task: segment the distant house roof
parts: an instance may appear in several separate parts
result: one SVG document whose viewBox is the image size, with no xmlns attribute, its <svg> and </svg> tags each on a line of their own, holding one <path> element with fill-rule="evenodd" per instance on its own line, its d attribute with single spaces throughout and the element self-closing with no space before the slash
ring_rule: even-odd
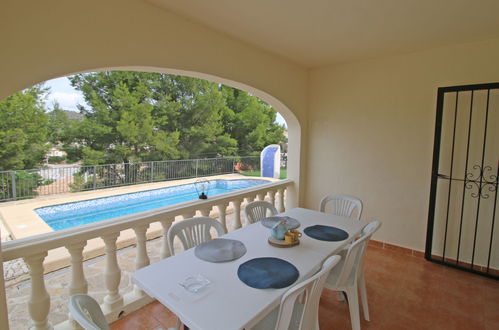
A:
<svg viewBox="0 0 499 330">
<path fill-rule="evenodd" d="M 80 113 L 75 111 L 67 110 L 60 110 L 66 114 L 69 120 L 81 120 L 85 117 Z M 51 112 L 47 113 L 50 115 L 53 113 Z"/>
</svg>

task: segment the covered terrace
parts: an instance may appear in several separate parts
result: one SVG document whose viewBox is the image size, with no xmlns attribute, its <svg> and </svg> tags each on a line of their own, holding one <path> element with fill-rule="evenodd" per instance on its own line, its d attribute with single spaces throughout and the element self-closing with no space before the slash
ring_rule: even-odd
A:
<svg viewBox="0 0 499 330">
<path fill-rule="evenodd" d="M 431 329 L 497 329 L 499 325 L 499 284 L 496 280 L 424 260 L 425 256 L 497 278 L 499 267 L 499 238 L 496 207 L 499 111 L 497 85 L 482 85 L 480 102 L 489 104 L 490 115 L 485 123 L 489 143 L 482 142 L 484 156 L 477 175 L 478 199 L 483 201 L 480 221 L 474 209 L 470 227 L 464 229 L 466 245 L 473 244 L 473 253 L 462 256 L 453 252 L 462 238 L 447 238 L 447 225 L 460 217 L 461 201 L 445 222 L 445 210 L 437 207 L 464 193 L 459 191 L 436 197 L 438 180 L 450 175 L 445 171 L 438 177 L 438 150 L 448 150 L 441 163 L 447 164 L 454 146 L 440 142 L 437 127 L 452 128 L 452 121 L 437 117 L 436 105 L 458 110 L 456 92 L 462 90 L 463 109 L 470 109 L 470 88 L 455 89 L 448 103 L 438 93 L 442 87 L 498 83 L 499 79 L 499 2 L 494 0 L 468 1 L 362 1 L 321 0 L 307 1 L 181 1 L 165 0 L 9 1 L 0 3 L 0 99 L 43 81 L 75 73 L 119 69 L 173 73 L 206 79 L 249 91 L 272 105 L 286 119 L 289 134 L 288 179 L 262 188 L 216 200 L 169 209 L 149 217 L 130 217 L 122 221 L 87 227 L 84 231 L 35 238 L 18 243 L 3 243 L 3 259 L 22 257 L 30 266 L 31 287 L 29 320 L 35 329 L 66 328 L 77 327 L 73 321 L 53 322 L 60 317 L 51 307 L 43 276 L 43 260 L 49 250 L 66 247 L 73 258 L 72 278 L 54 294 L 86 292 L 88 287 L 81 259 L 82 250 L 88 239 L 102 237 L 106 246 L 106 272 L 99 279 L 106 297 L 100 300 L 109 322 L 127 329 L 123 316 L 130 315 L 129 328 L 153 329 L 171 324 L 168 312 L 159 305 L 145 305 L 153 300 L 138 289 L 123 297 L 118 289 L 121 273 L 115 242 L 121 230 L 133 229 L 136 235 L 136 270 L 150 263 L 145 242 L 147 228 L 152 222 L 160 223 L 166 231 L 175 216 L 207 215 L 216 209 L 223 213 L 230 202 L 239 221 L 241 203 L 246 199 L 285 200 L 285 210 L 301 207 L 316 210 L 322 197 L 334 193 L 358 196 L 364 203 L 363 221 L 380 220 L 382 225 L 367 253 L 366 274 L 372 309 L 371 322 L 363 322 L 361 327 Z M 330 291 L 322 296 L 320 327 L 349 327 L 347 311 Z M 9 303 L 5 298 L 4 280 L 0 277 L 0 329 L 9 329 Z M 428 228 L 428 218 L 437 218 L 444 212 L 444 222 Z M 484 182 L 491 182 L 487 202 L 481 189 Z M 466 124 L 458 124 L 464 131 L 460 144 L 469 135 Z M 484 250 L 475 258 L 475 245 Z M 169 252 L 165 248 L 160 254 L 166 258 Z M 141 308 L 146 314 L 131 314 Z"/>
</svg>

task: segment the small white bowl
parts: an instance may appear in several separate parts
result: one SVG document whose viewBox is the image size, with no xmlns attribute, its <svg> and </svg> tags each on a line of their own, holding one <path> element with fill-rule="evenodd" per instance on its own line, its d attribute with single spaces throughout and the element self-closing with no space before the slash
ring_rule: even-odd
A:
<svg viewBox="0 0 499 330">
<path fill-rule="evenodd" d="M 189 292 L 193 293 L 197 293 L 198 292 L 210 284 L 209 280 L 203 276 L 198 274 L 199 275 L 191 276 L 187 277 L 185 280 L 179 283 L 183 288 Z"/>
</svg>

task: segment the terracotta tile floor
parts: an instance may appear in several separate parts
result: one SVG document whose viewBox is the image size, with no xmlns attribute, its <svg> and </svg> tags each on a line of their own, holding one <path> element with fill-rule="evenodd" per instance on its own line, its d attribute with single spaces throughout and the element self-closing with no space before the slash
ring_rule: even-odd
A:
<svg viewBox="0 0 499 330">
<path fill-rule="evenodd" d="M 371 321 L 367 322 L 362 319 L 362 329 L 369 329 L 482 329 L 486 330 L 499 329 L 499 281 L 468 273 L 428 262 L 423 259 L 398 252 L 369 246 L 366 256 L 366 275 Z M 154 302 L 112 324 L 110 329 L 166 329 L 175 325 L 175 316 L 159 303 Z M 351 329 L 347 303 L 337 301 L 337 294 L 328 290 L 321 295 L 320 314 L 320 329 Z"/>
</svg>

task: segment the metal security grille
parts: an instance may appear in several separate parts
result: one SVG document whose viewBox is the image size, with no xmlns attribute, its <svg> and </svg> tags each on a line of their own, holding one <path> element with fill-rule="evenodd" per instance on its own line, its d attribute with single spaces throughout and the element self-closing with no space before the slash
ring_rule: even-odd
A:
<svg viewBox="0 0 499 330">
<path fill-rule="evenodd" d="M 499 163 L 499 83 L 446 87 L 438 89 L 436 122 L 431 187 L 425 258 L 429 260 L 457 268 L 499 279 L 499 224 L 497 218 Z"/>
</svg>

